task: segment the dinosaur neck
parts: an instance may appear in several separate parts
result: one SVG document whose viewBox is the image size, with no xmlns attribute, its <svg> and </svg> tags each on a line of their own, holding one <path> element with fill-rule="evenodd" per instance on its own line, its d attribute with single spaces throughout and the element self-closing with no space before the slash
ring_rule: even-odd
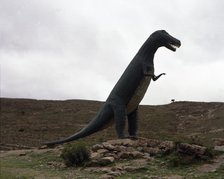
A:
<svg viewBox="0 0 224 179">
<path fill-rule="evenodd" d="M 149 37 L 139 50 L 137 54 L 139 56 L 142 58 L 143 58 L 143 60 L 149 64 L 154 65 L 154 60 L 153 62 L 154 56 L 154 55 L 156 52 L 158 48 L 155 42 L 152 38 Z"/>
</svg>

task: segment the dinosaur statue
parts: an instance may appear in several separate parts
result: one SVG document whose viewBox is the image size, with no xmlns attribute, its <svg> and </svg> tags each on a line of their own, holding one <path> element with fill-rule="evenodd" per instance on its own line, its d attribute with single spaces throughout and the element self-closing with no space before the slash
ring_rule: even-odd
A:
<svg viewBox="0 0 224 179">
<path fill-rule="evenodd" d="M 68 142 L 82 138 L 90 135 L 105 128 L 114 121 L 115 123 L 115 127 L 119 138 L 124 138 L 125 136 L 124 132 L 126 116 L 128 120 L 128 131 L 130 137 L 135 137 L 137 132 L 138 124 L 138 108 L 139 104 L 143 98 L 149 85 L 151 80 L 155 81 L 161 76 L 166 74 L 164 73 L 157 76 L 154 75 L 154 55 L 158 48 L 163 46 L 173 51 L 176 51 L 176 47 L 180 47 L 181 42 L 177 39 L 168 34 L 165 30 L 158 30 L 151 34 L 150 36 L 143 45 L 128 66 L 114 87 L 111 92 L 105 103 L 100 110 L 96 116 L 87 126 L 78 132 L 71 136 L 64 139 L 42 143 L 46 145 L 51 145 L 60 144 Z"/>
</svg>

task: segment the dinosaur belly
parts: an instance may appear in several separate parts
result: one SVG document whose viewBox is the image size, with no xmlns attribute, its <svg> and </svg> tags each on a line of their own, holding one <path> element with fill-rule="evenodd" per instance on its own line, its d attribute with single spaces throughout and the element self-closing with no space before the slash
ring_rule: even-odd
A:
<svg viewBox="0 0 224 179">
<path fill-rule="evenodd" d="M 150 76 L 146 76 L 140 83 L 132 97 L 127 106 L 127 113 L 130 113 L 134 111 L 137 107 L 143 98 L 146 92 L 151 80 L 151 77 Z"/>
</svg>

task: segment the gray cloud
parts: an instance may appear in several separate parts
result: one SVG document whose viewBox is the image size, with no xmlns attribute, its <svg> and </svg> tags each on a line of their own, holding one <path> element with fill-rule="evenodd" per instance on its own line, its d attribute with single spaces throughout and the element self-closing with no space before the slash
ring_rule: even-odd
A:
<svg viewBox="0 0 224 179">
<path fill-rule="evenodd" d="M 37 3 L 37 1 L 31 1 L 23 0 L 19 1 L 17 0 L 13 1 L 9 0 L 1 1 L 1 5 L 0 18 L 1 24 L 0 28 L 1 40 L 0 46 L 1 50 L 21 51 L 38 50 L 45 50 L 45 49 L 49 50 L 50 47 L 53 48 L 56 33 L 55 29 L 60 29 L 60 22 L 55 16 L 55 12 L 48 9 L 42 4 Z"/>
<path fill-rule="evenodd" d="M 167 76 L 155 83 L 152 83 L 142 103 L 151 104 L 167 103 L 172 98 L 183 100 L 218 101 L 224 101 L 224 85 L 222 78 L 224 73 L 221 68 L 224 64 L 223 60 L 224 50 L 223 52 L 224 40 L 222 34 L 224 30 L 223 19 L 223 1 L 219 0 L 211 1 L 207 0 L 191 1 L 187 0 L 181 1 L 136 1 L 105 1 L 101 0 L 91 1 L 65 1 L 50 0 L 46 1 L 40 0 L 0 0 L 0 40 L 1 76 L 1 96 L 10 97 L 20 97 L 58 99 L 79 98 L 105 100 L 111 89 L 142 44 L 153 31 L 159 29 L 165 29 L 182 41 L 182 46 L 175 54 L 164 48 L 160 49 L 155 57 L 156 73 L 167 72 Z M 215 75 L 216 80 L 212 79 Z"/>
</svg>

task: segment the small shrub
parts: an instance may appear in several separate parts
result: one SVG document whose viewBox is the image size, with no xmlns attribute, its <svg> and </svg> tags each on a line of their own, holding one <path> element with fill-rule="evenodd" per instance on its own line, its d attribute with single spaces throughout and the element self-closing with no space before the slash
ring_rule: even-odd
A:
<svg viewBox="0 0 224 179">
<path fill-rule="evenodd" d="M 173 153 L 168 156 L 167 155 L 168 166 L 172 167 L 176 167 L 190 165 L 196 162 L 193 156 L 186 156 L 182 155 L 177 152 L 173 152 Z"/>
<path fill-rule="evenodd" d="M 205 153 L 202 153 L 204 149 L 203 148 L 202 146 L 197 146 L 199 147 L 198 149 L 196 145 L 192 145 L 184 143 L 179 142 L 175 142 L 175 151 L 174 151 L 169 155 L 166 158 L 168 162 L 168 165 L 172 167 L 176 167 L 190 165 L 200 163 L 206 161 L 208 161 L 214 157 L 213 150 L 210 148 L 206 148 L 204 152 Z M 199 148 L 200 149 L 202 150 L 200 152 Z M 179 146 L 183 145 L 182 146 L 182 147 Z"/>
<path fill-rule="evenodd" d="M 217 153 L 210 147 L 207 147 L 205 153 L 206 157 L 207 155 L 206 159 L 210 159 L 215 158 L 213 157 L 219 153 Z"/>
<path fill-rule="evenodd" d="M 64 160 L 64 162 L 67 167 L 74 166 L 84 166 L 86 162 L 88 162 L 90 159 L 90 153 L 87 148 L 85 144 L 80 142 L 75 142 L 77 143 L 67 145 L 63 150 L 61 156 Z"/>
<path fill-rule="evenodd" d="M 197 135 L 192 135 L 194 136 L 190 136 L 189 143 L 192 144 L 203 146 L 203 142 L 202 142 L 200 137 Z"/>
</svg>

